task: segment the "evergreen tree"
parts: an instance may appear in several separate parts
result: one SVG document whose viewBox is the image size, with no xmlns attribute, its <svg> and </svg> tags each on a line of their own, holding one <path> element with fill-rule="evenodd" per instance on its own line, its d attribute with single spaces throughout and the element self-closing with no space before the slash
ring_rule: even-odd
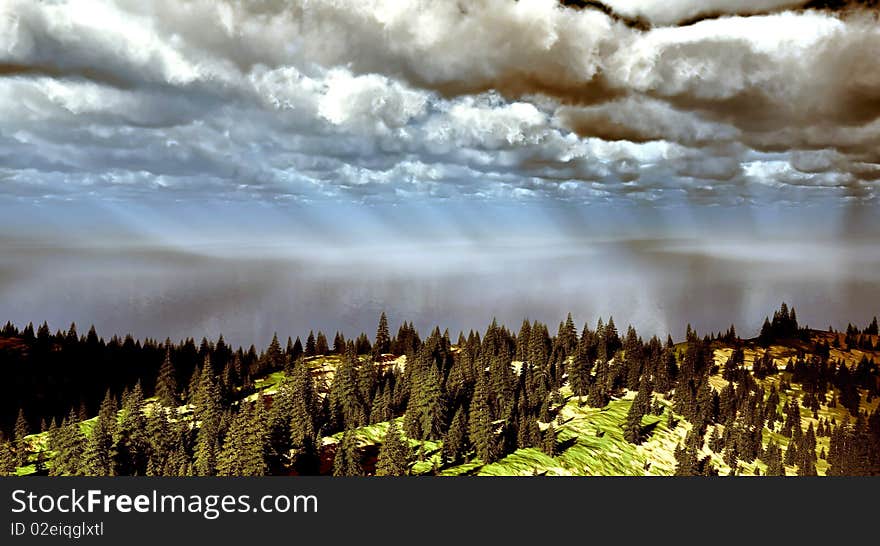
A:
<svg viewBox="0 0 880 546">
<path fill-rule="evenodd" d="M 580 402 L 581 397 L 588 395 L 590 383 L 590 374 L 591 368 L 587 351 L 582 345 L 578 345 L 571 363 L 569 367 L 569 382 L 573 393 L 578 397 Z"/>
<path fill-rule="evenodd" d="M 115 404 L 109 389 L 102 403 L 96 420 L 85 446 L 83 457 L 83 473 L 90 476 L 112 476 L 116 474 L 116 467 L 113 456 L 114 448 L 114 436 L 116 432 L 117 418 Z"/>
<path fill-rule="evenodd" d="M 294 452 L 295 465 L 300 473 L 309 474 L 317 474 L 320 466 L 320 453 L 321 441 L 320 436 L 321 424 L 319 419 L 320 405 L 321 404 L 313 378 L 304 363 L 300 362 L 294 369 L 292 380 L 293 405 L 290 428 L 291 432 L 291 442 Z"/>
<path fill-rule="evenodd" d="M 84 474 L 82 459 L 85 450 L 86 440 L 81 430 L 78 417 L 72 408 L 67 418 L 63 420 L 56 436 L 56 440 L 49 448 L 56 452 L 50 470 L 50 476 L 76 476 Z"/>
<path fill-rule="evenodd" d="M 333 467 L 333 476 L 362 476 L 364 471 L 360 461 L 360 455 L 357 444 L 352 432 L 345 430 L 337 446 Z"/>
<path fill-rule="evenodd" d="M 421 439 L 441 439 L 446 429 L 445 416 L 445 404 L 438 373 L 432 369 L 426 373 L 423 381 L 419 407 L 421 418 L 421 429 L 422 435 Z"/>
<path fill-rule="evenodd" d="M 147 476 L 165 476 L 164 469 L 166 462 L 172 456 L 176 443 L 169 420 L 169 416 L 173 410 L 163 407 L 155 408 L 147 420 L 147 435 L 150 443 L 147 470 Z"/>
<path fill-rule="evenodd" d="M 206 357 L 200 376 L 195 398 L 194 419 L 198 426 L 198 432 L 196 438 L 195 457 L 193 472 L 200 476 L 211 476 L 215 474 L 220 439 L 221 413 L 219 388 L 213 376 L 210 359 Z"/>
<path fill-rule="evenodd" d="M 29 444 L 26 438 L 30 433 L 30 429 L 27 421 L 25 418 L 23 409 L 19 409 L 14 428 L 14 434 L 13 438 L 15 447 L 16 459 L 17 466 L 24 466 L 27 462 L 28 456 Z"/>
<path fill-rule="evenodd" d="M 542 449 L 548 456 L 553 457 L 557 455 L 557 437 L 555 429 L 552 422 L 545 431 L 543 439 Z"/>
<path fill-rule="evenodd" d="M 872 322 L 863 330 L 863 334 L 876 336 L 880 333 L 880 328 L 878 328 L 878 320 L 876 316 L 874 316 Z"/>
<path fill-rule="evenodd" d="M 408 443 L 402 437 L 396 422 L 392 420 L 390 424 L 379 452 L 376 469 L 376 476 L 398 476 L 407 475 L 409 472 L 410 449 Z"/>
<path fill-rule="evenodd" d="M 15 475 L 17 464 L 15 452 L 11 444 L 3 438 L 0 438 L 0 476 L 10 476 Z"/>
<path fill-rule="evenodd" d="M 626 417 L 625 423 L 623 425 L 624 438 L 630 443 L 637 444 L 641 444 L 641 424 L 644 413 L 643 410 L 644 406 L 638 398 L 643 395 L 641 389 L 631 405 Z"/>
<path fill-rule="evenodd" d="M 339 355 L 343 355 L 345 350 L 346 343 L 345 338 L 341 332 L 337 331 L 334 338 L 333 347 L 333 353 Z"/>
<path fill-rule="evenodd" d="M 817 476 L 816 461 L 816 439 L 812 423 L 811 422 L 797 452 L 797 471 L 799 476 Z"/>
<path fill-rule="evenodd" d="M 378 356 L 389 352 L 391 342 L 388 323 L 386 315 L 383 311 L 380 316 L 375 339 L 375 343 L 373 345 L 374 356 Z"/>
<path fill-rule="evenodd" d="M 288 351 L 288 355 L 291 361 L 292 362 L 296 362 L 304 353 L 303 345 L 299 337 L 297 337 L 290 351 Z"/>
<path fill-rule="evenodd" d="M 325 355 L 329 353 L 329 347 L 327 338 L 325 334 L 321 331 L 319 331 L 316 338 L 315 347 L 315 351 L 317 355 Z"/>
<path fill-rule="evenodd" d="M 265 362 L 264 367 L 269 370 L 278 370 L 284 368 L 285 356 L 276 332 L 274 334 L 269 346 L 264 355 Z"/>
<path fill-rule="evenodd" d="M 262 476 L 266 474 L 267 466 L 265 455 L 265 422 L 263 412 L 264 402 L 260 396 L 255 403 L 244 405 L 236 414 L 225 437 L 217 462 L 217 475 L 222 476 Z"/>
<path fill-rule="evenodd" d="M 497 447 L 489 400 L 487 381 L 483 373 L 479 373 L 474 394 L 471 401 L 469 414 L 470 438 L 474 445 L 477 457 L 487 464 L 494 462 L 497 458 Z"/>
<path fill-rule="evenodd" d="M 784 464 L 787 466 L 791 466 L 795 464 L 797 460 L 797 450 L 795 441 L 790 441 L 785 451 L 784 459 Z"/>
<path fill-rule="evenodd" d="M 158 376 L 155 389 L 155 393 L 161 404 L 170 407 L 176 407 L 179 401 L 177 390 L 176 372 L 171 359 L 171 352 L 170 347 L 166 349 L 165 357 Z"/>
<path fill-rule="evenodd" d="M 357 364 L 358 360 L 353 346 L 349 346 L 342 360 L 335 373 L 328 398 L 330 406 L 333 428 L 337 430 L 356 428 L 366 423 L 367 410 L 363 406 L 360 394 L 357 377 Z"/>
<path fill-rule="evenodd" d="M 442 453 L 445 459 L 452 462 L 458 462 L 462 461 L 468 449 L 468 445 L 469 441 L 467 433 L 468 427 L 466 410 L 460 406 L 455 413 L 449 429 L 443 439 Z"/>
<path fill-rule="evenodd" d="M 125 397 L 115 439 L 116 450 L 114 456 L 118 472 L 122 475 L 144 475 L 149 457 L 150 443 L 147 431 L 147 422 L 144 413 L 144 403 L 143 394 L 139 381 L 130 394 Z"/>
</svg>

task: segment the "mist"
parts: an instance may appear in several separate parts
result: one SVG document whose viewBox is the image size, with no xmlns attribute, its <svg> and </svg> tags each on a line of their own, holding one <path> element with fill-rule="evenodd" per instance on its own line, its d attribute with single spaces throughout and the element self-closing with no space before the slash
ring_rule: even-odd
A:
<svg viewBox="0 0 880 546">
<path fill-rule="evenodd" d="M 869 241 L 835 242 L 757 241 L 753 239 L 714 241 L 681 238 L 596 240 L 568 238 L 550 240 L 426 241 L 424 245 L 384 243 L 376 246 L 324 246 L 314 251 L 255 246 L 218 253 L 216 247 L 170 248 L 138 244 L 102 246 L 66 242 L 63 246 L 6 238 L 0 256 L 0 317 L 20 325 L 47 320 L 52 330 L 76 323 L 81 334 L 93 323 L 102 337 L 131 333 L 138 338 L 224 337 L 234 345 L 265 345 L 274 334 L 305 337 L 310 329 L 355 336 L 363 330 L 372 336 L 379 312 L 387 311 L 393 325 L 412 320 L 424 335 L 437 324 L 457 337 L 458 332 L 485 328 L 494 317 L 516 330 L 524 318 L 555 324 L 571 312 L 579 326 L 612 316 L 620 329 L 631 322 L 643 336 L 671 334 L 680 340 L 688 322 L 701 332 L 724 330 L 733 322 L 741 336 L 755 335 L 763 319 L 784 300 L 797 309 L 800 322 L 819 328 L 866 323 L 878 312 L 880 245 Z"/>
</svg>

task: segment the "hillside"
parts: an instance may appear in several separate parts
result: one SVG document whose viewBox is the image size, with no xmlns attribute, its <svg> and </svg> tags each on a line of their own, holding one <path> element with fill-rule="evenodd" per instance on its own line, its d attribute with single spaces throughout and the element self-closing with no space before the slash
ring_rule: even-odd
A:
<svg viewBox="0 0 880 546">
<path fill-rule="evenodd" d="M 535 415 L 539 439 L 522 448 L 522 435 L 511 449 L 496 455 L 490 463 L 481 459 L 473 446 L 451 457 L 443 445 L 445 437 L 404 438 L 410 449 L 406 459 L 411 474 L 464 475 L 671 475 L 681 473 L 687 445 L 694 446 L 693 463 L 700 473 L 730 475 L 734 460 L 737 475 L 767 475 L 774 445 L 779 447 L 778 455 L 789 452 L 789 445 L 797 441 L 800 452 L 783 461 L 785 474 L 799 474 L 812 464 L 817 475 L 831 474 L 832 436 L 836 431 L 842 439 L 850 423 L 853 434 L 868 434 L 880 424 L 877 367 L 872 363 L 880 361 L 877 335 L 858 335 L 858 344 L 843 334 L 801 329 L 796 337 L 767 342 L 766 337 L 747 340 L 721 335 L 677 344 L 668 348 L 680 370 L 693 358 L 695 346 L 701 346 L 708 358 L 703 376 L 707 386 L 704 408 L 696 411 L 707 415 L 701 434 L 696 438 L 694 419 L 676 411 L 675 389 L 652 391 L 649 398 L 637 401 L 645 382 L 660 382 L 659 375 L 648 373 L 645 363 L 635 389 L 608 382 L 607 403 L 598 407 L 583 387 L 578 397 L 572 376 L 578 355 L 566 356 L 558 362 L 568 370 L 559 377 L 558 388 L 548 388 L 547 406 Z M 386 354 L 379 358 L 359 357 L 346 372 L 347 356 L 327 355 L 301 358 L 314 385 L 316 398 L 328 406 L 338 374 L 369 372 L 403 378 L 408 377 L 407 356 Z M 295 373 L 291 369 L 275 371 L 253 379 L 249 388 L 236 387 L 231 410 L 243 415 L 242 407 L 259 407 L 265 423 L 281 403 L 279 391 L 291 386 Z M 385 420 L 345 428 L 361 472 L 373 475 L 391 421 Z M 57 454 L 50 436 L 58 432 L 46 431 L 24 437 L 29 457 L 14 473 L 22 475 L 51 471 Z M 197 435 L 201 424 L 195 417 L 197 405 L 187 404 L 168 410 L 153 396 L 138 404 L 145 419 L 166 419 Z M 604 373 L 619 378 L 632 363 L 624 343 L 612 359 L 590 371 L 587 381 L 595 388 Z M 340 430 L 319 437 L 319 473 L 334 473 L 334 463 L 344 436 Z M 741 409 L 758 403 L 760 431 L 741 423 L 744 408 L 724 418 L 722 414 L 737 398 Z M 856 387 L 816 386 L 818 370 L 824 369 L 828 378 L 858 377 Z M 647 404 L 641 412 L 635 441 L 626 435 L 634 404 Z M 491 424 L 500 446 L 510 419 L 496 419 Z M 511 377 L 525 377 L 524 362 L 512 360 L 507 368 Z M 98 417 L 76 423 L 84 438 L 90 437 Z M 458 363 L 467 346 L 450 344 L 448 358 Z M 742 431 L 761 440 L 759 446 L 740 448 Z M 446 378 L 444 404 L 452 402 L 451 371 Z M 406 412 L 393 418 L 399 430 L 407 430 Z M 880 473 L 870 458 L 859 472 Z M 115 413 L 118 426 L 128 419 L 124 407 Z M 873 457 L 874 444 L 868 438 L 864 457 Z M 806 457 L 802 446 L 814 442 L 813 457 Z M 787 416 L 796 407 L 797 422 Z M 843 455 L 838 447 L 838 474 Z"/>
</svg>

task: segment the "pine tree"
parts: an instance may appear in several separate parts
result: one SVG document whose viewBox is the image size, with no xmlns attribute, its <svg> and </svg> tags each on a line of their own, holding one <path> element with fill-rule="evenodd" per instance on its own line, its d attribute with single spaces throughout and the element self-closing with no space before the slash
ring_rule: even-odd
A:
<svg viewBox="0 0 880 546">
<path fill-rule="evenodd" d="M 76 476 L 85 474 L 82 462 L 83 454 L 85 450 L 86 440 L 81 430 L 78 417 L 72 408 L 67 418 L 63 420 L 56 436 L 56 440 L 49 448 L 56 453 L 50 469 L 50 476 Z"/>
<path fill-rule="evenodd" d="M 156 384 L 155 393 L 161 404 L 170 407 L 177 407 L 179 400 L 177 390 L 176 372 L 171 359 L 171 352 L 170 347 L 166 350 L 165 358 L 160 368 Z"/>
<path fill-rule="evenodd" d="M 325 334 L 321 331 L 319 331 L 316 338 L 315 347 L 315 351 L 317 355 L 325 355 L 329 353 L 329 348 L 328 341 Z"/>
<path fill-rule="evenodd" d="M 346 344 L 344 336 L 340 331 L 336 331 L 334 338 L 332 350 L 333 354 L 341 355 L 344 354 Z"/>
<path fill-rule="evenodd" d="M 356 365 L 358 361 L 357 357 L 354 353 L 354 346 L 348 346 L 346 353 L 337 369 L 332 382 L 329 395 L 329 401 L 331 412 L 331 420 L 335 430 L 356 428 L 365 424 L 367 410 L 363 407 L 358 386 Z"/>
<path fill-rule="evenodd" d="M 292 385 L 293 403 L 290 427 L 291 433 L 291 444 L 294 451 L 294 462 L 300 474 L 317 474 L 320 466 L 320 449 L 321 445 L 320 432 L 321 425 L 318 417 L 321 403 L 313 378 L 304 363 L 300 362 L 293 370 Z"/>
<path fill-rule="evenodd" d="M 355 438 L 352 432 L 345 430 L 337 446 L 333 467 L 333 476 L 362 476 L 364 472 L 360 460 L 360 455 Z"/>
<path fill-rule="evenodd" d="M 307 340 L 305 350 L 305 357 L 313 357 L 317 355 L 316 348 L 316 341 L 315 336 L 313 331 L 310 331 Z"/>
<path fill-rule="evenodd" d="M 147 435 L 150 443 L 147 470 L 147 476 L 159 476 L 164 475 L 164 466 L 173 453 L 176 444 L 169 417 L 173 410 L 161 407 L 154 410 L 147 420 Z"/>
<path fill-rule="evenodd" d="M 222 476 L 265 476 L 267 468 L 265 453 L 265 424 L 262 410 L 264 402 L 260 396 L 255 403 L 247 404 L 238 411 L 233 419 L 225 438 L 217 462 L 217 475 Z"/>
<path fill-rule="evenodd" d="M 402 437 L 396 422 L 392 420 L 390 424 L 379 453 L 377 462 L 376 471 L 376 476 L 398 476 L 407 475 L 409 472 L 410 448 L 407 442 Z"/>
<path fill-rule="evenodd" d="M 552 422 L 545 431 L 544 434 L 542 446 L 543 451 L 549 456 L 554 457 L 557 453 L 557 435 Z"/>
<path fill-rule="evenodd" d="M 643 414 L 638 404 L 634 402 L 629 408 L 623 428 L 624 438 L 629 442 L 635 444 L 641 444 L 641 425 Z"/>
<path fill-rule="evenodd" d="M 144 475 L 149 457 L 150 444 L 147 432 L 147 422 L 144 413 L 144 397 L 139 381 L 129 395 L 125 397 L 115 439 L 116 448 L 114 456 L 117 469 L 121 475 Z"/>
<path fill-rule="evenodd" d="M 468 449 L 469 440 L 467 434 L 467 415 L 464 407 L 459 407 L 456 411 L 449 429 L 443 439 L 442 453 L 445 459 L 452 462 L 460 462 L 463 458 Z"/>
<path fill-rule="evenodd" d="M 569 369 L 569 380 L 573 393 L 580 398 L 587 395 L 589 391 L 590 381 L 590 374 L 591 368 L 586 348 L 582 345 L 578 345 Z"/>
<path fill-rule="evenodd" d="M 13 439 L 15 447 L 16 459 L 17 466 L 24 466 L 27 462 L 28 456 L 29 444 L 26 438 L 30 433 L 30 429 L 27 421 L 25 418 L 23 409 L 20 409 L 18 413 L 14 428 L 14 434 Z"/>
<path fill-rule="evenodd" d="M 3 438 L 0 438 L 0 476 L 10 476 L 15 475 L 17 464 L 15 452 L 11 444 Z"/>
<path fill-rule="evenodd" d="M 420 399 L 421 428 L 422 436 L 420 439 L 440 439 L 446 430 L 445 415 L 445 404 L 438 374 L 433 368 L 425 374 Z"/>
<path fill-rule="evenodd" d="M 797 454 L 797 471 L 799 476 L 817 476 L 816 461 L 816 439 L 814 429 L 811 422 L 799 448 Z"/>
<path fill-rule="evenodd" d="M 487 464 L 494 462 L 497 458 L 497 448 L 494 429 L 488 397 L 487 381 L 484 373 L 479 373 L 474 394 L 471 401 L 469 414 L 470 438 L 474 445 L 477 457 Z"/>
<path fill-rule="evenodd" d="M 366 418 L 370 417 L 371 410 L 373 403 L 378 381 L 378 377 L 376 365 L 371 361 L 361 362 L 357 370 L 357 387 L 361 410 L 364 414 Z"/>
<path fill-rule="evenodd" d="M 880 331 L 880 327 L 878 327 L 878 320 L 876 316 L 874 316 L 872 322 L 863 330 L 863 334 L 877 336 Z"/>
<path fill-rule="evenodd" d="M 791 466 L 795 464 L 797 460 L 797 456 L 796 441 L 790 441 L 785 451 L 784 460 L 783 458 L 785 466 Z"/>
<path fill-rule="evenodd" d="M 115 403 L 109 390 L 108 390 L 99 410 L 99 413 L 86 444 L 83 456 L 82 469 L 83 473 L 90 476 L 112 476 L 116 474 L 116 466 L 113 458 L 114 440 L 117 422 Z"/>
<path fill-rule="evenodd" d="M 378 356 L 390 352 L 390 334 L 386 315 L 383 311 L 380 316 L 375 339 L 375 343 L 373 345 L 374 356 Z"/>
<path fill-rule="evenodd" d="M 221 420 L 220 396 L 219 389 L 214 379 L 209 358 L 206 357 L 199 379 L 195 400 L 195 405 L 193 416 L 198 426 L 198 432 L 196 437 L 195 458 L 193 470 L 196 475 L 203 476 L 211 476 L 215 474 L 217 458 L 219 450 L 219 443 Z"/>
<path fill-rule="evenodd" d="M 524 361 L 528 360 L 530 336 L 531 336 L 531 325 L 527 319 L 524 319 L 516 339 L 516 352 L 515 359 L 519 361 Z"/>
<path fill-rule="evenodd" d="M 291 361 L 292 362 L 296 362 L 304 353 L 303 345 L 299 337 L 297 337 L 292 347 L 288 352 L 288 355 Z"/>
<path fill-rule="evenodd" d="M 285 359 L 285 355 L 278 338 L 277 331 L 274 335 L 265 353 L 266 366 L 271 370 L 278 370 L 284 368 Z"/>
</svg>

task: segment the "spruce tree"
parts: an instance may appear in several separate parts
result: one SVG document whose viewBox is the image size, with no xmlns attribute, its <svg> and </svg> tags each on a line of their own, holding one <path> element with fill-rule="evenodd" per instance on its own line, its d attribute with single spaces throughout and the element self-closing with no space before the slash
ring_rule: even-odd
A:
<svg viewBox="0 0 880 546">
<path fill-rule="evenodd" d="M 443 439 L 442 453 L 444 458 L 449 461 L 456 463 L 462 461 L 468 449 L 469 440 L 467 434 L 467 415 L 464 407 L 459 407 L 455 413 L 448 431 Z"/>
<path fill-rule="evenodd" d="M 164 475 L 164 467 L 167 460 L 171 457 L 176 444 L 168 414 L 174 411 L 163 407 L 157 407 L 147 419 L 147 435 L 150 444 L 147 471 L 147 476 L 159 476 Z"/>
<path fill-rule="evenodd" d="M 339 441 L 334 459 L 333 472 L 333 476 L 362 476 L 364 472 L 360 460 L 360 454 L 353 433 L 346 429 Z"/>
<path fill-rule="evenodd" d="M 347 348 L 346 353 L 337 369 L 332 382 L 328 399 L 330 405 L 332 426 L 337 430 L 355 428 L 365 424 L 367 411 L 363 406 L 358 385 L 356 365 L 358 361 L 353 345 Z"/>
<path fill-rule="evenodd" d="M 199 382 L 195 398 L 195 406 L 193 415 L 198 427 L 198 432 L 196 437 L 195 456 L 193 471 L 197 476 L 211 476 L 215 474 L 218 453 L 221 422 L 220 396 L 219 389 L 214 379 L 210 363 L 210 359 L 206 357 L 199 378 Z"/>
<path fill-rule="evenodd" d="M 176 372 L 171 359 L 171 352 L 170 347 L 166 349 L 164 361 L 160 368 L 156 384 L 155 393 L 161 404 L 170 407 L 177 407 L 179 401 L 177 389 Z"/>
<path fill-rule="evenodd" d="M 321 331 L 319 331 L 316 338 L 315 347 L 315 353 L 318 355 L 325 355 L 329 353 L 329 348 L 328 341 L 325 334 Z"/>
<path fill-rule="evenodd" d="M 26 438 L 30 433 L 30 429 L 27 421 L 25 418 L 23 409 L 19 409 L 16 421 L 14 427 L 14 434 L 13 439 L 15 447 L 16 458 L 16 462 L 19 467 L 24 466 L 27 462 L 28 456 L 29 444 Z"/>
<path fill-rule="evenodd" d="M 3 438 L 0 438 L 0 476 L 10 476 L 15 475 L 17 464 L 15 452 L 11 444 Z"/>
<path fill-rule="evenodd" d="M 391 342 L 388 323 L 386 315 L 383 311 L 380 316 L 375 339 L 375 343 L 373 345 L 374 356 L 377 357 L 390 351 L 390 344 Z"/>
<path fill-rule="evenodd" d="M 285 356 L 276 332 L 273 337 L 264 355 L 266 366 L 269 370 L 278 370 L 283 368 L 285 360 Z"/>
<path fill-rule="evenodd" d="M 477 457 L 487 464 L 495 461 L 498 455 L 494 429 L 489 401 L 487 381 L 483 372 L 479 373 L 475 391 L 471 401 L 469 415 L 469 435 L 475 449 Z"/>
<path fill-rule="evenodd" d="M 113 456 L 114 440 L 117 418 L 112 396 L 108 389 L 96 420 L 85 446 L 83 457 L 82 470 L 84 474 L 91 476 L 112 476 L 116 474 L 116 467 Z"/>
<path fill-rule="evenodd" d="M 545 431 L 544 430 L 542 449 L 548 455 L 552 457 L 556 456 L 557 452 L 557 436 L 555 428 L 552 423 L 551 423 Z"/>
<path fill-rule="evenodd" d="M 298 471 L 302 474 L 317 474 L 320 466 L 320 456 L 321 440 L 320 436 L 321 424 L 319 418 L 321 402 L 313 378 L 304 363 L 300 361 L 294 368 L 292 382 L 293 405 L 290 426 L 291 444 L 294 454 L 294 463 Z"/>
<path fill-rule="evenodd" d="M 634 402 L 627 413 L 625 422 L 623 425 L 623 434 L 625 439 L 629 442 L 635 444 L 641 444 L 641 425 L 643 414 L 639 405 Z"/>
<path fill-rule="evenodd" d="M 292 347 L 288 352 L 291 362 L 296 362 L 304 353 L 303 345 L 298 335 Z"/>
<path fill-rule="evenodd" d="M 124 400 L 119 423 L 115 439 L 116 446 L 114 456 L 117 469 L 121 475 L 144 475 L 149 457 L 150 445 L 147 429 L 147 422 L 144 412 L 144 397 L 139 381 L 130 393 Z"/>
<path fill-rule="evenodd" d="M 264 403 L 260 396 L 253 404 L 245 404 L 235 415 L 223 443 L 217 462 L 217 475 L 222 476 L 264 476 L 267 469 L 265 454 L 265 423 L 262 410 Z"/>
<path fill-rule="evenodd" d="M 590 374 L 591 368 L 587 351 L 582 345 L 578 345 L 569 369 L 569 380 L 573 393 L 580 399 L 588 394 L 590 383 Z"/>
<path fill-rule="evenodd" d="M 56 436 L 56 442 L 49 448 L 56 453 L 50 468 L 50 476 L 76 476 L 86 474 L 82 460 L 86 444 L 86 439 L 81 430 L 78 417 L 72 408 L 67 418 L 63 420 Z"/>
<path fill-rule="evenodd" d="M 441 439 L 446 429 L 445 402 L 440 383 L 441 380 L 437 371 L 432 369 L 425 373 L 420 400 L 421 430 L 422 434 L 421 439 Z"/>
<path fill-rule="evenodd" d="M 379 452 L 376 469 L 376 476 L 402 476 L 409 474 L 410 447 L 406 440 L 404 440 L 397 425 L 396 421 L 392 420 L 389 426 L 382 445 Z"/>
</svg>

